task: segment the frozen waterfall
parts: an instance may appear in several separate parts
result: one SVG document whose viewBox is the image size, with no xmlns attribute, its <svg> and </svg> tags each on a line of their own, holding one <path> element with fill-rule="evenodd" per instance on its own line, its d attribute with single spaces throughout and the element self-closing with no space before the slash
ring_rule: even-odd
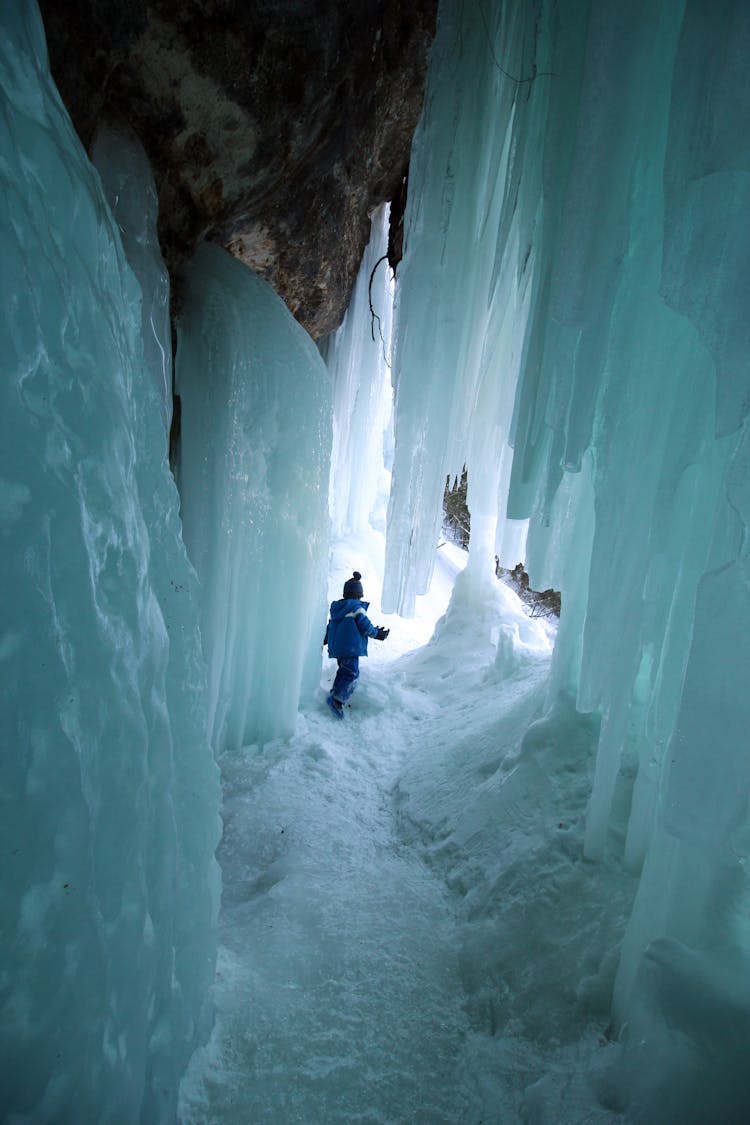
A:
<svg viewBox="0 0 750 1125">
<path fill-rule="evenodd" d="M 385 583 L 387 601 L 408 611 L 429 582 L 444 474 L 468 465 L 472 518 L 529 519 L 528 568 L 534 585 L 561 588 L 563 612 L 548 702 L 564 691 L 582 718 L 600 719 L 585 840 L 586 856 L 642 875 L 618 973 L 613 1009 L 636 1053 L 652 1050 L 666 1061 L 662 1074 L 632 1070 L 640 1109 L 659 1099 L 671 1121 L 720 1106 L 731 1116 L 748 1109 L 742 1063 L 733 1051 L 711 1075 L 693 1063 L 702 1019 L 745 1027 L 750 1013 L 746 997 L 750 768 L 746 679 L 750 663 L 748 559 L 748 418 L 750 395 L 747 301 L 750 187 L 749 109 L 750 10 L 743 2 L 684 4 L 534 5 L 492 5 L 492 17 L 461 4 L 443 3 L 423 119 L 415 139 L 395 330 L 396 442 Z M 492 536 L 471 530 L 480 573 L 489 571 Z M 697 999 L 688 1014 L 683 995 L 695 972 Z"/>
<path fill-rule="evenodd" d="M 333 443 L 330 484 L 331 533 L 337 539 L 353 534 L 359 537 L 371 527 L 385 531 L 385 507 L 390 486 L 390 467 L 392 459 L 390 361 L 394 283 L 386 257 L 388 238 L 389 207 L 383 206 L 372 215 L 370 240 L 361 265 L 347 313 L 340 327 L 326 342 L 326 361 L 331 374 L 333 393 Z"/>
<path fill-rule="evenodd" d="M 156 190 L 137 138 L 105 128 L 86 157 L 49 75 L 42 23 L 33 0 L 9 0 L 0 11 L 0 207 L 3 461 L 0 476 L 2 547 L 2 1003 L 0 1111 L 8 1122 L 175 1122 L 181 1081 L 185 1120 L 234 1122 L 238 1095 L 259 1119 L 294 1111 L 300 1120 L 455 1120 L 740 1123 L 748 1118 L 750 770 L 750 465 L 747 277 L 750 258 L 750 9 L 744 0 L 571 4 L 444 0 L 410 169 L 404 256 L 394 282 L 384 262 L 387 212 L 380 209 L 346 320 L 320 353 L 268 286 L 217 246 L 202 245 L 183 273 L 177 320 L 175 481 L 167 459 L 173 402 L 169 283 L 156 240 Z M 390 619 L 394 647 L 374 652 L 349 723 L 333 733 L 319 699 L 327 563 L 332 595 L 357 560 L 369 561 L 367 593 Z M 468 467 L 472 551 L 452 590 L 443 555 L 432 587 L 445 478 Z M 513 566 L 524 554 L 534 586 L 560 589 L 563 609 L 557 643 L 494 578 L 494 558 Z M 220 923 L 217 851 L 223 810 L 225 901 Z M 439 603 L 433 641 L 422 650 L 425 606 Z"/>
<path fill-rule="evenodd" d="M 201 583 L 201 628 L 209 674 L 208 716 L 213 745 L 220 751 L 292 733 L 301 694 L 308 698 L 318 683 L 328 541 L 328 480 L 331 439 L 331 396 L 329 375 L 313 343 L 268 285 L 218 247 L 202 246 L 187 271 L 183 307 L 179 321 L 176 386 L 181 402 L 180 481 L 185 542 Z"/>
<path fill-rule="evenodd" d="M 48 73 L 42 24 L 33 4 L 11 3 L 0 13 L 0 77 L 4 99 L 1 133 L 2 379 L 2 665 L 2 997 L 0 1112 L 6 1121 L 173 1121 L 177 1084 L 195 1043 L 210 1029 L 219 881 L 214 852 L 220 835 L 218 772 L 207 741 L 205 672 L 198 629 L 196 576 L 182 545 L 177 491 L 168 466 L 163 356 L 169 351 L 169 335 L 147 348 L 142 330 L 146 293 L 157 293 L 166 276 L 155 262 L 155 227 L 144 233 L 152 249 L 129 262 L 101 182 L 80 146 Z M 97 148 L 106 184 L 130 178 L 133 214 L 149 214 L 153 190 L 143 153 L 105 137 Z"/>
</svg>

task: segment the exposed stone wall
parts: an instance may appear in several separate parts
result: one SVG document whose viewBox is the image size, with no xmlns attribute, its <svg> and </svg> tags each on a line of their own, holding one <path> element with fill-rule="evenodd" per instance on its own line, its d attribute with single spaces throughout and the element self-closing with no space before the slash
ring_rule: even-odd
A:
<svg viewBox="0 0 750 1125">
<path fill-rule="evenodd" d="M 82 140 L 88 146 L 102 117 L 124 120 L 139 137 L 152 161 L 160 196 L 160 240 L 171 273 L 203 237 L 218 241 L 269 281 L 314 338 L 321 337 L 337 326 L 345 311 L 369 231 L 368 209 L 397 195 L 407 169 L 411 138 L 421 109 L 428 50 L 434 34 L 437 0 L 249 0 L 68 0 L 41 0 L 53 74 Z"/>
</svg>

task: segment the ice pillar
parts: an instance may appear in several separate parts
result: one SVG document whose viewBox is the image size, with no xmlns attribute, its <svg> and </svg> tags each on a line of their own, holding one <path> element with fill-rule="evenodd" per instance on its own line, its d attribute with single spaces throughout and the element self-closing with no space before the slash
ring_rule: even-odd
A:
<svg viewBox="0 0 750 1125">
<path fill-rule="evenodd" d="M 393 301 L 393 280 L 387 258 L 389 208 L 386 204 L 372 215 L 370 241 L 362 261 L 350 304 L 342 324 L 329 341 L 326 357 L 333 385 L 333 449 L 331 461 L 330 504 L 333 537 L 341 538 L 351 533 L 358 535 L 381 518 L 376 508 L 384 490 L 384 478 L 387 474 L 384 457 L 391 411 L 390 369 L 391 325 Z"/>
<path fill-rule="evenodd" d="M 173 1122 L 178 1082 L 191 1052 L 208 1028 L 208 987 L 213 976 L 218 880 L 213 854 L 218 838 L 218 776 L 205 731 L 205 673 L 200 653 L 195 576 L 181 543 L 177 492 L 167 465 L 163 393 L 143 354 L 141 287 L 126 260 L 117 224 L 49 77 L 41 19 L 34 4 L 10 1 L 0 9 L 0 84 L 4 98 L 0 132 L 0 284 L 1 442 L 0 511 L 3 606 L 0 626 L 2 900 L 3 930 L 0 1113 L 4 1120 Z M 137 174 L 131 182 L 133 207 L 148 193 L 148 182 Z"/>
<path fill-rule="evenodd" d="M 202 632 L 209 669 L 209 716 L 214 744 L 220 750 L 291 734 L 300 698 L 318 685 L 325 616 L 326 573 L 329 527 L 327 504 L 331 440 L 331 396 L 329 375 L 313 342 L 267 284 L 217 246 L 202 245 L 185 274 L 185 290 L 178 331 L 177 386 L 182 406 L 180 481 L 185 541 L 201 582 Z"/>
<path fill-rule="evenodd" d="M 525 330 L 535 288 L 537 251 L 533 236 L 540 219 L 543 137 L 550 92 L 545 40 L 532 6 L 490 4 L 481 10 L 450 2 L 441 5 L 437 38 L 433 50 L 425 108 L 413 145 L 405 229 L 405 255 L 398 271 L 393 375 L 395 396 L 395 452 L 389 514 L 383 606 L 411 614 L 416 596 L 428 587 L 442 515 L 441 502 L 446 477 L 468 466 L 477 573 L 491 574 L 496 542 L 503 543 L 504 499 L 510 461 L 508 442 L 516 385 L 523 358 Z M 522 83 L 507 75 L 522 72 Z"/>
<path fill-rule="evenodd" d="M 696 0 L 670 5 L 605 3 L 568 5 L 563 19 L 556 4 L 442 5 L 425 109 L 413 150 L 404 260 L 397 290 L 395 455 L 384 600 L 407 611 L 428 578 L 445 472 L 468 464 L 472 513 L 486 553 L 496 494 L 501 518 L 530 519 L 527 562 L 533 585 L 561 588 L 563 609 L 551 688 L 602 719 L 584 842 L 588 858 L 623 864 L 644 877 L 624 949 L 616 1011 L 626 1018 L 641 957 L 656 939 L 659 961 L 682 973 L 695 951 L 714 941 L 747 967 L 739 936 L 746 928 L 747 715 L 737 669 L 747 670 L 747 466 L 745 429 L 750 408 L 746 278 L 750 247 L 746 216 L 750 210 L 750 10 L 739 0 L 725 0 L 716 8 Z M 501 486 L 503 448 L 513 450 L 506 508 Z M 658 942 L 681 942 L 691 955 L 678 957 Z M 657 988 L 653 1002 L 670 1005 Z"/>
</svg>

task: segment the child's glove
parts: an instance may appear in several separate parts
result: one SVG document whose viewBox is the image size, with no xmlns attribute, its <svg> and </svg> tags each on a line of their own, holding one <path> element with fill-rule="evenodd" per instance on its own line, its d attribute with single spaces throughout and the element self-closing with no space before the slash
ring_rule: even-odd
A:
<svg viewBox="0 0 750 1125">
<path fill-rule="evenodd" d="M 379 626 L 375 635 L 375 639 L 383 641 L 388 637 L 390 630 L 383 627 Z"/>
</svg>

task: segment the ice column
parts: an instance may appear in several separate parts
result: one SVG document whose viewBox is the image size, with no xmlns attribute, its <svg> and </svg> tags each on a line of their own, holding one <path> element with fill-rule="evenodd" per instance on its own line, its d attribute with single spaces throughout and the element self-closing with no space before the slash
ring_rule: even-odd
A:
<svg viewBox="0 0 750 1125">
<path fill-rule="evenodd" d="M 564 613 L 559 640 L 571 654 L 570 629 L 580 637 L 579 666 L 557 671 L 576 687 L 577 707 L 583 712 L 600 711 L 602 725 L 586 839 L 587 854 L 600 858 L 628 824 L 612 820 L 614 806 L 629 811 L 628 788 L 641 762 L 651 771 L 664 746 L 644 737 L 648 722 L 670 731 L 678 699 L 695 588 L 706 559 L 705 521 L 711 519 L 725 451 L 715 446 L 713 435 L 713 378 L 710 362 L 694 328 L 664 305 L 660 295 L 664 156 L 671 99 L 671 78 L 681 14 L 597 6 L 591 17 L 564 194 L 558 205 L 559 233 L 528 349 L 537 361 L 526 369 L 518 405 L 511 504 L 528 503 L 530 482 L 536 481 L 529 558 L 532 581 L 563 587 L 563 599 L 585 609 L 577 622 Z M 578 581 L 587 583 L 581 598 L 569 565 L 550 548 L 562 509 L 555 499 L 565 477 L 579 472 L 589 449 L 593 455 L 593 528 L 588 559 L 579 556 Z M 545 403 L 546 453 L 533 437 L 538 402 Z M 635 867 L 642 840 L 629 859 Z M 622 100 L 620 90 L 634 91 Z"/>
<path fill-rule="evenodd" d="M 177 493 L 167 465 L 163 393 L 143 356 L 141 289 L 126 261 L 117 224 L 49 77 L 41 20 L 34 4 L 9 2 L 0 9 L 0 72 L 4 109 L 0 129 L 0 254 L 2 258 L 0 325 L 2 464 L 0 479 L 3 608 L 0 629 L 2 744 L 2 911 L 3 923 L 0 1115 L 4 1120 L 173 1122 L 178 1081 L 193 1048 L 208 1028 L 207 994 L 213 976 L 218 880 L 213 854 L 218 838 L 218 777 L 205 732 L 205 675 L 200 653 L 195 576 L 181 544 Z M 136 174 L 131 183 L 133 207 L 148 194 L 148 182 Z"/>
<path fill-rule="evenodd" d="M 178 327 L 177 386 L 182 405 L 180 482 L 185 542 L 202 584 L 201 630 L 209 669 L 209 716 L 214 744 L 219 751 L 291 734 L 300 698 L 318 687 L 325 616 L 326 572 L 329 531 L 328 488 L 331 442 L 331 381 L 317 348 L 272 289 L 251 271 L 214 245 L 203 245 L 186 271 L 184 298 Z"/>
<path fill-rule="evenodd" d="M 727 980 L 698 981 L 697 961 L 685 950 L 738 950 L 748 894 L 743 858 L 747 828 L 746 714 L 736 668 L 748 666 L 745 626 L 749 604 L 744 559 L 746 515 L 737 482 L 748 478 L 738 442 L 749 410 L 747 324 L 741 280 L 748 257 L 747 209 L 750 202 L 747 63 L 750 26 L 746 4 L 725 3 L 720 14 L 697 3 L 658 9 L 645 4 L 592 6 L 577 99 L 569 117 L 570 156 L 554 163 L 544 208 L 557 216 L 558 239 L 538 259 L 542 279 L 516 404 L 510 511 L 532 515 L 528 559 L 532 582 L 562 587 L 564 604 L 553 685 L 573 692 L 578 710 L 602 715 L 586 834 L 588 857 L 620 859 L 643 877 L 623 951 L 614 1011 L 624 1020 L 651 1006 L 635 1037 L 656 1046 L 657 1012 L 687 1037 L 704 1034 L 719 1010 L 730 1020 Z M 685 992 L 703 997 L 692 1002 L 694 1023 L 686 1022 Z M 572 478 L 586 475 L 591 487 L 575 488 Z M 570 526 L 584 531 L 571 543 Z"/>
<path fill-rule="evenodd" d="M 644 0 L 625 5 L 607 1 L 557 14 L 556 5 L 443 5 L 424 114 L 413 151 L 404 261 L 397 294 L 395 454 L 386 587 L 391 603 L 407 609 L 428 575 L 445 468 L 467 463 L 484 553 L 491 538 L 492 493 L 502 502 L 503 445 L 512 447 L 507 515 L 530 520 L 527 561 L 533 585 L 562 589 L 563 610 L 550 695 L 566 692 L 580 711 L 602 719 L 584 844 L 588 857 L 622 863 L 643 876 L 618 982 L 617 1014 L 628 1017 L 633 984 L 670 1012 L 666 978 L 675 979 L 694 961 L 675 950 L 731 949 L 743 971 L 748 895 L 745 861 L 748 834 L 747 715 L 739 677 L 747 672 L 747 455 L 744 435 L 750 403 L 747 275 L 750 201 L 750 9 L 739 0 L 654 6 Z M 639 976 L 640 957 L 655 939 L 660 973 Z M 710 995 L 715 1011 L 723 1011 L 732 987 Z M 510 423 L 507 404 L 517 375 Z"/>
<path fill-rule="evenodd" d="M 343 322 L 330 340 L 327 353 L 327 364 L 331 373 L 333 389 L 333 449 L 331 461 L 330 506 L 333 536 L 341 539 L 348 534 L 360 535 L 371 524 L 378 526 L 381 514 L 375 509 L 385 489 L 387 472 L 384 463 L 391 412 L 390 349 L 394 283 L 387 257 L 389 207 L 385 204 L 373 214 L 370 241 L 362 261 L 350 304 Z"/>
<path fill-rule="evenodd" d="M 536 282 L 534 232 L 539 220 L 543 168 L 541 139 L 549 98 L 549 77 L 519 83 L 508 78 L 503 69 L 528 75 L 549 69 L 543 57 L 535 58 L 536 14 L 529 5 L 484 5 L 483 16 L 469 5 L 441 4 L 438 34 L 433 50 L 425 108 L 412 150 L 404 259 L 399 268 L 394 356 L 395 454 L 389 515 L 383 606 L 411 614 L 416 594 L 427 590 L 441 519 L 441 500 L 446 477 L 468 465 L 475 567 L 489 577 L 496 545 L 504 540 L 503 527 L 497 528 L 501 489 L 507 486 L 510 464 L 508 441 L 516 384 L 523 356 L 525 327 Z"/>
<path fill-rule="evenodd" d="M 644 807 L 650 810 L 655 827 L 625 945 L 616 992 L 616 1012 L 627 1017 L 640 1002 L 663 1009 L 667 1025 L 692 1042 L 696 1034 L 695 1019 L 738 1028 L 750 1019 L 750 997 L 747 993 L 750 811 L 747 672 L 750 662 L 749 484 L 750 345 L 742 283 L 750 253 L 746 215 L 750 200 L 750 87 L 746 78 L 750 50 L 750 15 L 745 4 L 725 3 L 716 11 L 688 2 L 677 45 L 664 162 L 664 229 L 660 292 L 693 326 L 710 357 L 707 385 L 709 430 L 703 462 L 686 464 L 671 506 L 661 516 L 685 544 L 677 577 L 695 612 L 668 641 L 678 652 L 683 679 L 667 681 L 670 724 L 663 723 L 666 690 L 657 681 L 659 710 L 649 710 L 645 744 L 652 726 L 663 738 L 662 770 L 643 787 L 638 774 L 628 835 L 643 840 Z M 744 1076 L 745 1065 L 728 1041 L 722 1098 L 744 1089 L 743 1117 L 750 1097 Z M 690 1015 L 682 1002 L 685 968 L 699 963 L 701 974 Z M 645 1044 L 656 1040 L 653 1023 L 643 1031 Z M 690 424 L 690 438 L 702 431 L 696 416 Z M 705 1086 L 695 1097 L 719 1097 L 715 1085 L 709 1094 Z M 701 546 L 695 564 L 690 565 L 695 539 Z M 738 1108 L 726 1106 L 727 1121 Z"/>
<path fill-rule="evenodd" d="M 693 631 L 681 701 L 666 751 L 655 824 L 623 950 L 615 991 L 615 1015 L 625 1023 L 624 1037 L 629 1049 L 620 1079 L 628 1084 L 631 1103 L 648 1107 L 659 1104 L 662 1116 L 670 1120 L 745 1120 L 750 1099 L 745 1045 L 750 1034 L 750 989 L 748 985 L 748 940 L 750 936 L 750 760 L 747 753 L 750 712 L 746 674 L 750 663 L 750 434 L 747 423 L 727 475 L 725 503 L 716 523 L 713 565 L 698 584 Z"/>
<path fill-rule="evenodd" d="M 157 234 L 158 197 L 147 156 L 137 139 L 109 126 L 103 126 L 98 132 L 94 142 L 92 158 L 101 178 L 105 192 L 120 230 L 124 249 L 129 262 L 139 281 L 142 293 L 142 334 L 145 362 L 154 380 L 161 406 L 165 432 L 169 433 L 172 415 L 172 361 L 169 277 L 161 255 Z"/>
</svg>

